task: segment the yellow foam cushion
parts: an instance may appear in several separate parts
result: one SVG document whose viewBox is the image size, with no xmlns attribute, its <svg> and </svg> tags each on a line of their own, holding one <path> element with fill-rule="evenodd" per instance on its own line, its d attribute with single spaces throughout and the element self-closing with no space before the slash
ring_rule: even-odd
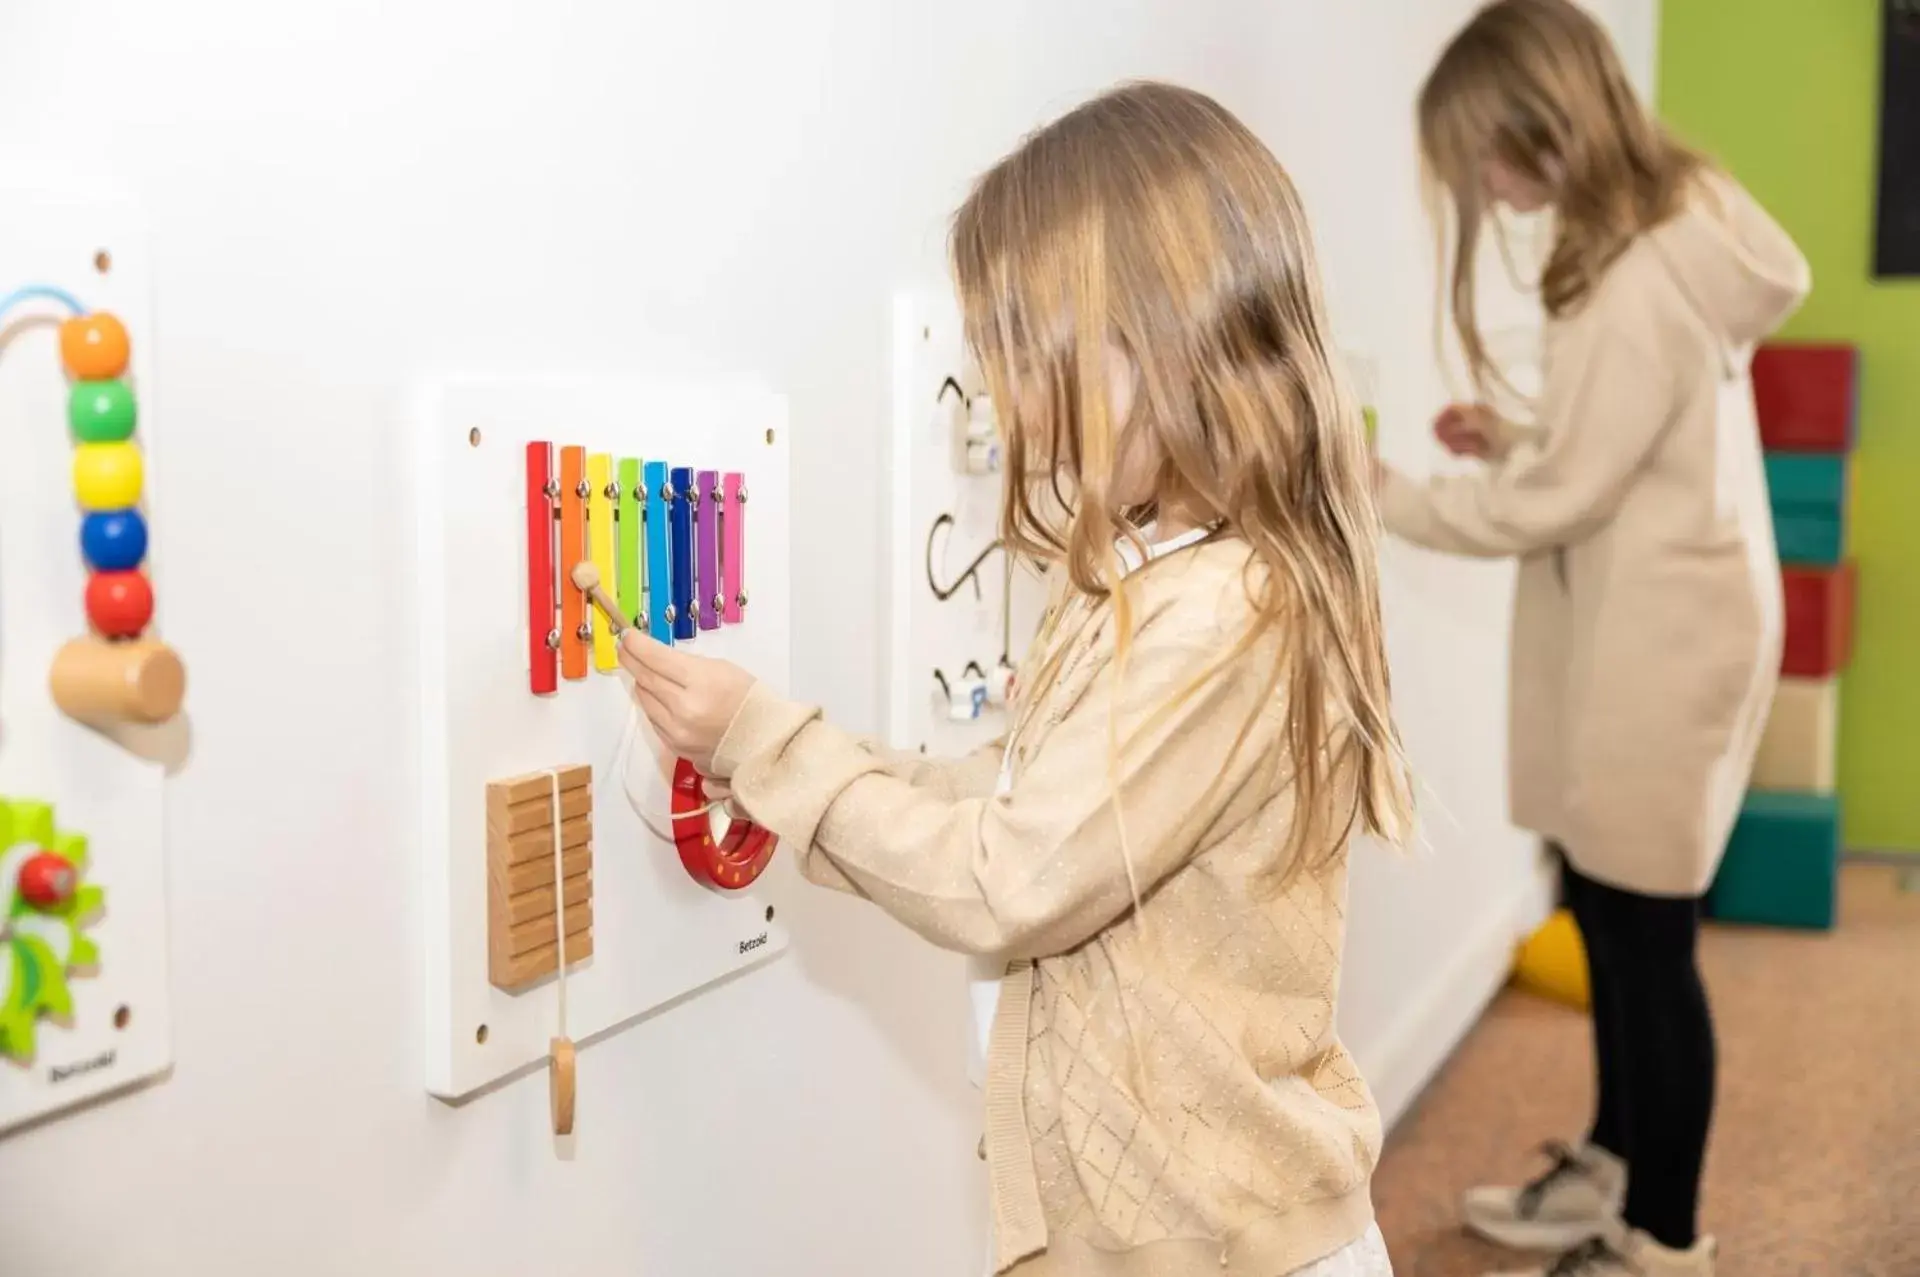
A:
<svg viewBox="0 0 1920 1277">
<path fill-rule="evenodd" d="M 1589 1006 L 1591 997 L 1587 965 L 1581 936 L 1569 911 L 1561 910 L 1553 914 L 1519 949 L 1513 974 L 1514 983 L 1523 989 L 1583 1010 Z"/>
</svg>

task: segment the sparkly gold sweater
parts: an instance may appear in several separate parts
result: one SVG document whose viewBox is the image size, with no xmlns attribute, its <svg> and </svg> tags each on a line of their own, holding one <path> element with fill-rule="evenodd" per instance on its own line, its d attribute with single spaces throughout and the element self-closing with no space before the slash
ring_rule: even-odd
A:
<svg viewBox="0 0 1920 1277">
<path fill-rule="evenodd" d="M 1245 544 L 1223 538 L 1166 556 L 1126 578 L 1136 629 L 1123 677 L 1116 681 L 1109 604 L 1067 603 L 1053 632 L 1066 650 L 1055 684 L 1021 719 L 1008 790 L 994 797 L 1000 746 L 946 764 L 889 757 L 823 721 L 818 710 L 754 688 L 712 762 L 746 813 L 781 836 L 810 880 L 863 896 L 937 945 L 1011 962 L 989 1048 L 984 1154 L 989 1164 L 999 1270 L 1023 1277 L 1281 1277 L 1361 1237 L 1373 1219 L 1368 1187 L 1381 1136 L 1377 1107 L 1333 1029 L 1344 924 L 1346 855 L 1268 898 L 1253 881 L 1284 843 L 1292 797 L 1272 785 L 1271 751 L 1284 747 L 1285 706 L 1272 699 L 1237 753 L 1231 744 L 1265 691 L 1280 637 L 1217 669 L 1248 623 Z M 1201 674 L 1201 681 L 1172 714 L 1154 715 Z M 1110 740 L 1125 747 L 1110 771 Z"/>
</svg>

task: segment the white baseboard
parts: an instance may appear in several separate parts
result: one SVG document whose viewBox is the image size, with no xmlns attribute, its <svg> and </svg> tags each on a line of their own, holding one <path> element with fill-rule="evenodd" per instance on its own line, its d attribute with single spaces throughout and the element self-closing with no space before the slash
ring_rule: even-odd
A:
<svg viewBox="0 0 1920 1277">
<path fill-rule="evenodd" d="M 1406 1009 L 1366 1074 L 1388 1130 L 1407 1112 L 1510 977 L 1516 943 L 1533 931 L 1551 912 L 1556 901 L 1557 871 L 1550 859 L 1543 854 L 1538 871 L 1522 884 L 1504 908 L 1494 911 L 1478 935 L 1406 1002 Z"/>
</svg>

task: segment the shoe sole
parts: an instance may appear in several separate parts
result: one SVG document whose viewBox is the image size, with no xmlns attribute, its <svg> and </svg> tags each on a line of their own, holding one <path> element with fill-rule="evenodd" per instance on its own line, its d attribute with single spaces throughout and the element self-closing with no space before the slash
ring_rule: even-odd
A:
<svg viewBox="0 0 1920 1277">
<path fill-rule="evenodd" d="M 1601 1236 L 1608 1231 L 1610 1221 L 1504 1221 L 1489 1223 L 1468 1218 L 1463 1221 L 1466 1231 L 1508 1249 L 1552 1253 L 1569 1250 Z"/>
</svg>

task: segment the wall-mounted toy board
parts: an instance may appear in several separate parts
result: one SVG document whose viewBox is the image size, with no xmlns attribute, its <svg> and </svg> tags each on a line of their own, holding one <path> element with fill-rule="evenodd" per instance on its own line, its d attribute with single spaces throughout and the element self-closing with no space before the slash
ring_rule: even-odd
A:
<svg viewBox="0 0 1920 1277">
<path fill-rule="evenodd" d="M 155 392 L 151 269 L 142 220 L 124 202 L 0 191 L 0 294 L 36 284 L 70 295 L 79 308 L 36 298 L 11 307 L 0 321 L 0 923 L 0 1130 L 11 1129 L 164 1073 L 171 1061 L 163 790 L 167 768 L 185 756 L 179 663 L 157 638 L 166 590 L 153 568 L 165 559 L 168 530 L 150 483 L 161 417 Z"/>
<path fill-rule="evenodd" d="M 416 588 L 419 790 L 426 921 L 427 1090 L 446 1099 L 460 1098 L 548 1059 L 558 1014 L 557 973 L 546 959 L 531 972 L 513 963 L 565 929 L 567 1033 L 585 1041 L 784 950 L 787 938 L 739 865 L 717 849 L 741 840 L 716 827 L 705 881 L 696 881 L 686 848 L 656 835 L 690 827 L 668 816 L 689 792 L 643 721 L 635 728 L 629 680 L 618 668 L 609 622 L 567 578 L 577 561 L 593 562 L 606 593 L 639 629 L 744 667 L 784 693 L 789 675 L 788 446 L 784 400 L 760 389 L 654 383 L 640 376 L 449 380 L 424 388 L 415 417 Z M 550 800 L 536 793 L 555 769 L 563 779 L 559 864 L 552 863 Z M 582 1121 L 590 1120 L 593 1075 L 590 1050 L 581 1056 Z M 491 934 L 497 924 L 525 929 L 504 954 Z"/>
<path fill-rule="evenodd" d="M 962 755 L 1007 729 L 1000 685 L 993 686 L 1003 657 L 1016 667 L 1036 630 L 1045 605 L 1045 584 L 1030 568 L 1012 565 L 1004 552 L 986 553 L 998 538 L 1002 479 L 995 465 L 981 466 L 980 399 L 987 388 L 967 354 L 957 305 L 947 288 L 900 292 L 894 299 L 894 384 L 889 463 L 891 476 L 888 738 L 894 747 L 942 755 Z"/>
</svg>

